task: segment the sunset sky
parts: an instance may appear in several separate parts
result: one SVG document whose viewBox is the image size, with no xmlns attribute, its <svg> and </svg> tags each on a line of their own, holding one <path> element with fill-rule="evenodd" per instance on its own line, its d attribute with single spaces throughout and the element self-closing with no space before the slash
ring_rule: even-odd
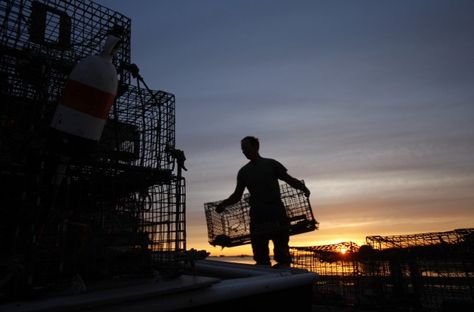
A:
<svg viewBox="0 0 474 312">
<path fill-rule="evenodd" d="M 247 161 L 240 151 L 240 138 L 253 134 L 261 139 L 261 156 L 277 159 L 287 167 L 291 175 L 305 180 L 312 193 L 310 198 L 314 214 L 321 227 L 317 231 L 291 237 L 290 245 L 296 246 L 325 244 L 351 240 L 361 245 L 367 235 L 386 235 L 449 230 L 474 227 L 474 0 L 323 1 L 211 0 L 190 1 L 178 0 L 159 1 L 101 0 L 96 2 L 132 18 L 132 61 L 138 65 L 142 76 L 151 88 L 175 94 L 177 147 L 186 153 L 187 213 L 187 248 L 205 249 L 215 255 L 251 253 L 249 246 L 222 249 L 209 246 L 203 204 L 226 198 L 234 190 L 237 171 Z"/>
</svg>

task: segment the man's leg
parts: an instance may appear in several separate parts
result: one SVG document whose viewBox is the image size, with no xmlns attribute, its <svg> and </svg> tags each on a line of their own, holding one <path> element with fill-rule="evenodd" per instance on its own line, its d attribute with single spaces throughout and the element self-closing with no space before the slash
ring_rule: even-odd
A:
<svg viewBox="0 0 474 312">
<path fill-rule="evenodd" d="M 256 262 L 256 264 L 261 265 L 270 265 L 269 246 L 268 248 L 269 241 L 268 237 L 266 237 L 262 235 L 258 235 L 252 234 L 251 237 L 251 242 L 253 254 L 253 258 Z"/>
<path fill-rule="evenodd" d="M 273 234 L 272 239 L 274 247 L 274 258 L 276 262 L 281 265 L 290 265 L 291 261 L 291 257 L 289 249 L 289 236 L 288 232 L 284 231 Z"/>
</svg>

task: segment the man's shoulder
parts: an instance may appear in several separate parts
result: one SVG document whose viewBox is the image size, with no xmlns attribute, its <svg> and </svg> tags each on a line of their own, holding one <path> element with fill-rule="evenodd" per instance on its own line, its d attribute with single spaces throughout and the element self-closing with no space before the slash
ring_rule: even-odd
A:
<svg viewBox="0 0 474 312">
<path fill-rule="evenodd" d="M 249 170 L 249 169 L 251 162 L 248 162 L 239 169 L 239 174 L 244 172 L 248 170 Z"/>
<path fill-rule="evenodd" d="M 262 158 L 262 161 L 268 164 L 275 165 L 275 164 L 278 165 L 283 165 L 280 162 L 272 158 Z"/>
<path fill-rule="evenodd" d="M 250 161 L 248 162 L 241 167 L 240 170 L 242 170 L 249 167 L 251 163 Z"/>
<path fill-rule="evenodd" d="M 278 162 L 278 161 L 272 158 L 262 158 L 261 157 L 262 161 L 269 162 Z"/>
<path fill-rule="evenodd" d="M 276 170 L 276 172 L 286 172 L 287 170 L 285 166 L 283 165 L 278 161 L 274 159 L 270 158 L 266 158 L 265 161 L 265 166 L 267 166 L 273 168 L 273 170 Z"/>
<path fill-rule="evenodd" d="M 244 165 L 240 168 L 239 172 L 244 172 L 249 170 L 253 170 L 255 167 L 270 166 L 283 166 L 280 162 L 274 159 L 270 158 L 265 158 L 261 157 L 258 161 L 257 163 L 253 163 L 250 161 Z"/>
</svg>

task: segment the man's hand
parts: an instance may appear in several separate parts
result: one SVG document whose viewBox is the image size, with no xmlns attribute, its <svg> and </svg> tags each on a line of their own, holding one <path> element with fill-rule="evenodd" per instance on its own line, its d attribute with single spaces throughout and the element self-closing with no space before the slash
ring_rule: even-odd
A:
<svg viewBox="0 0 474 312">
<path fill-rule="evenodd" d="M 221 213 L 224 212 L 225 208 L 225 207 L 222 203 L 218 203 L 220 204 L 216 205 L 215 210 L 217 213 Z"/>
</svg>

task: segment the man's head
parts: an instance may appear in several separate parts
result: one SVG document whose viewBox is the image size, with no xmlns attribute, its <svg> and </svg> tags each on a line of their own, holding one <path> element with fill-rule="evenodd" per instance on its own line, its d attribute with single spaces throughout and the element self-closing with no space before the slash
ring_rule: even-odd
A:
<svg viewBox="0 0 474 312">
<path fill-rule="evenodd" d="M 241 140 L 241 146 L 243 154 L 250 160 L 255 160 L 260 157 L 259 152 L 259 142 L 258 138 L 251 136 L 247 136 Z"/>
</svg>

